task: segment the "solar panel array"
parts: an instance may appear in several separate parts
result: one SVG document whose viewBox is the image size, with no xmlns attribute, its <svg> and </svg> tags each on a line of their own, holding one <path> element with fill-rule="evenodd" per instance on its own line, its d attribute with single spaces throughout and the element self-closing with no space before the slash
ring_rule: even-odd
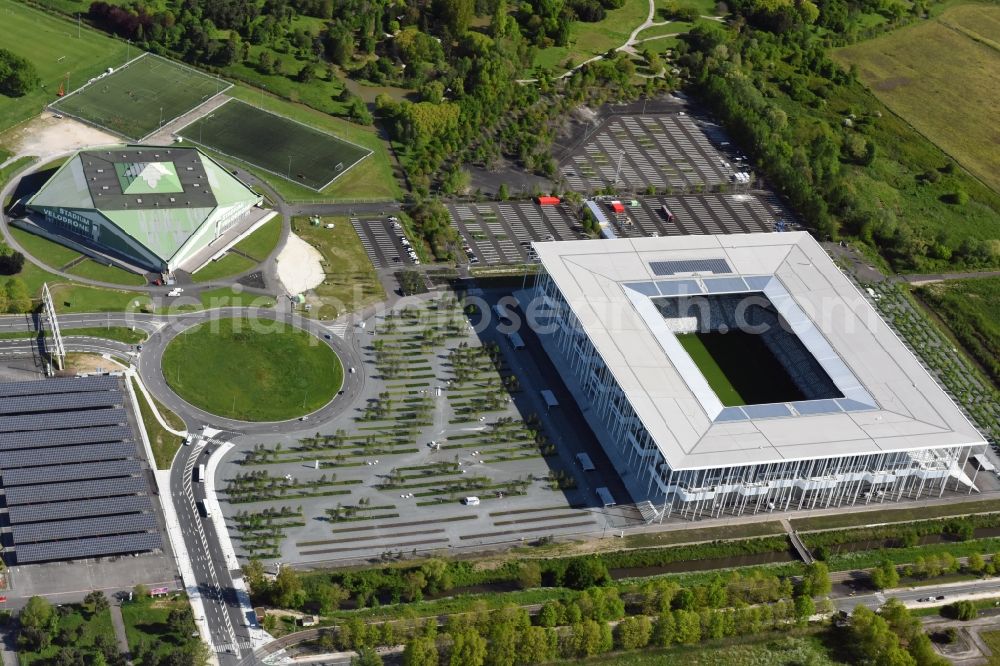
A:
<svg viewBox="0 0 1000 666">
<path fill-rule="evenodd" d="M 43 382 L 38 381 L 0 382 L 0 397 L 24 396 L 50 394 L 82 392 L 111 391 L 115 390 L 119 387 L 117 378 L 110 376 L 101 376 L 97 377 L 77 378 L 60 378 L 50 379 Z"/>
<path fill-rule="evenodd" d="M 126 410 L 122 379 L 104 376 L 88 378 L 65 378 L 26 382 L 0 383 L 0 482 L 4 489 L 14 553 L 18 564 L 130 554 L 160 549 L 162 542 L 134 432 Z"/>
<path fill-rule="evenodd" d="M 124 409 L 115 408 L 111 409 L 99 409 L 77 412 L 0 416 L 0 433 L 25 431 L 88 427 L 93 426 L 118 425 L 127 423 L 127 417 Z"/>
<path fill-rule="evenodd" d="M 35 505 L 10 506 L 8 511 L 10 524 L 31 523 L 46 521 L 57 521 L 85 517 L 153 511 L 149 497 L 138 495 L 128 495 L 119 497 L 58 502 Z"/>
<path fill-rule="evenodd" d="M 659 276 L 668 275 L 710 272 L 714 274 L 723 274 L 732 273 L 732 270 L 725 259 L 720 258 L 716 259 L 703 259 L 656 261 L 650 262 L 650 267 L 654 274 Z"/>
<path fill-rule="evenodd" d="M 0 437 L 0 451 L 15 449 L 32 449 L 44 447 L 58 447 L 70 445 L 109 442 L 129 441 L 133 438 L 131 429 L 125 426 L 112 426 L 48 430 L 35 432 L 19 432 L 6 434 Z"/>
<path fill-rule="evenodd" d="M 30 467 L 6 470 L 2 474 L 2 483 L 6 487 L 24 486 L 96 479 L 107 479 L 111 477 L 126 477 L 139 474 L 141 470 L 139 463 L 135 460 L 114 460 L 96 462 L 36 467 Z"/>
<path fill-rule="evenodd" d="M 67 521 L 62 521 L 28 524 L 12 525 L 12 533 L 14 541 L 19 544 L 53 541 L 86 537 L 106 536 L 156 530 L 156 518 L 151 514 L 136 513 L 125 515 L 116 515 Z"/>
<path fill-rule="evenodd" d="M 42 465 L 62 465 L 99 460 L 117 460 L 129 458 L 135 455 L 135 444 L 131 442 L 114 442 L 112 443 L 88 444 L 73 446 L 7 451 L 0 451 L 0 470 L 10 470 L 25 467 L 34 467 Z"/>
<path fill-rule="evenodd" d="M 40 412 L 63 412 L 73 410 L 85 410 L 97 407 L 108 407 L 122 405 L 122 396 L 120 392 L 105 391 L 93 393 L 74 393 L 28 396 L 20 396 L 0 398 L 0 414 L 26 414 Z"/>
<path fill-rule="evenodd" d="M 83 559 L 93 557 L 128 554 L 155 550 L 162 546 L 160 534 L 147 532 L 143 533 L 105 537 L 97 537 L 55 542 L 25 544 L 16 548 L 18 563 L 25 564 L 61 560 Z"/>
<path fill-rule="evenodd" d="M 112 479 L 103 479 L 36 485 L 20 486 L 6 489 L 7 506 L 23 504 L 37 504 L 53 501 L 59 501 L 76 499 L 110 497 L 138 493 L 146 490 L 145 480 L 141 477 L 124 477 Z"/>
</svg>

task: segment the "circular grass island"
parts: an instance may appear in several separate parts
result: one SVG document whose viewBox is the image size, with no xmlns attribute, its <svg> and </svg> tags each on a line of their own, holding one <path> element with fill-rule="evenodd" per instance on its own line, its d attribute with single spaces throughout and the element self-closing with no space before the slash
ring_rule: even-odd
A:
<svg viewBox="0 0 1000 666">
<path fill-rule="evenodd" d="M 198 324 L 176 336 L 165 349 L 161 365 L 164 376 L 171 389 L 190 404 L 211 414 L 242 421 L 277 421 L 293 419 L 317 410 L 329 402 L 343 385 L 343 367 L 337 354 L 326 344 L 308 332 L 280 322 L 230 318 Z"/>
</svg>

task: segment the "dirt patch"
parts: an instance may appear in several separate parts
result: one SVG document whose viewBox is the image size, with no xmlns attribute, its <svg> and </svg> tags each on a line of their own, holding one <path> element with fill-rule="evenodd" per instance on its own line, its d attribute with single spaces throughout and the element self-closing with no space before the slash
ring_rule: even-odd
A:
<svg viewBox="0 0 1000 666">
<path fill-rule="evenodd" d="M 15 154 L 34 155 L 42 158 L 92 146 L 121 143 L 121 139 L 80 122 L 67 117 L 57 118 L 52 112 L 46 112 L 37 118 L 12 130 L 2 140 Z"/>
<path fill-rule="evenodd" d="M 873 89 L 879 91 L 890 91 L 910 84 L 914 81 L 907 77 L 891 77 L 873 84 Z"/>
<path fill-rule="evenodd" d="M 98 354 L 80 353 L 71 353 L 66 355 L 64 370 L 62 374 L 68 374 L 72 375 L 86 373 L 110 372 L 119 371 L 123 368 L 119 363 L 105 358 Z"/>
<path fill-rule="evenodd" d="M 325 274 L 322 264 L 322 255 L 312 246 L 291 232 L 284 247 L 277 257 L 278 277 L 288 293 L 293 295 L 303 293 L 321 284 L 325 278 Z"/>
</svg>

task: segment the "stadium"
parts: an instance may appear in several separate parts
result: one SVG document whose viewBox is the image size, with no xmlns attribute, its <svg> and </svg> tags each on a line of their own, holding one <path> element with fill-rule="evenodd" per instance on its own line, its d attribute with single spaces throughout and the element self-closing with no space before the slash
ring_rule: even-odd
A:
<svg viewBox="0 0 1000 666">
<path fill-rule="evenodd" d="M 526 311 L 542 312 L 538 336 L 635 501 L 650 509 L 653 519 L 714 517 L 759 512 L 805 510 L 940 496 L 946 491 L 975 491 L 975 472 L 967 459 L 985 447 L 984 439 L 813 238 L 804 232 L 535 243 L 543 270 L 535 289 L 517 294 Z"/>
<path fill-rule="evenodd" d="M 66 161 L 26 203 L 28 218 L 12 221 L 15 225 L 133 271 L 169 273 L 178 270 L 193 272 L 267 219 L 268 213 L 258 207 L 263 198 L 196 148 L 119 145 L 79 152 Z"/>
</svg>

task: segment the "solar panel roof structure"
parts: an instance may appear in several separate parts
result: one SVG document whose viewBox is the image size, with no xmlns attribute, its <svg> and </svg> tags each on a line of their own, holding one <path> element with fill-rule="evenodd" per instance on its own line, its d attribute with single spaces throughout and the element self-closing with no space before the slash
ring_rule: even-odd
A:
<svg viewBox="0 0 1000 666">
<path fill-rule="evenodd" d="M 0 416 L 0 433 L 24 431 L 33 431 L 111 425 L 118 425 L 127 423 L 128 419 L 124 409 L 97 409 L 88 411 L 61 413 Z"/>
<path fill-rule="evenodd" d="M 23 432 L 9 433 L 0 437 L 0 451 L 20 449 L 31 449 L 47 447 L 60 447 L 70 445 L 128 441 L 132 439 L 132 430 L 125 426 L 101 426 L 96 427 L 50 430 L 34 432 Z"/>
<path fill-rule="evenodd" d="M 126 534 L 156 530 L 156 518 L 151 514 L 136 513 L 135 514 L 104 516 L 93 518 L 84 518 L 71 521 L 61 521 L 27 524 L 17 524 L 12 527 L 12 533 L 15 543 L 22 544 L 100 536 L 109 536 L 119 534 Z"/>
<path fill-rule="evenodd" d="M 152 551 L 162 547 L 161 535 L 155 533 L 141 533 L 137 534 L 87 538 L 66 541 L 26 544 L 16 548 L 17 560 L 19 564 L 26 564 L 64 560 L 83 559 L 100 556 L 118 555 Z"/>
<path fill-rule="evenodd" d="M 0 397 L 6 397 L 64 393 L 107 391 L 116 390 L 119 386 L 117 377 L 100 376 L 98 377 L 76 378 L 56 378 L 39 381 L 0 382 Z"/>
<path fill-rule="evenodd" d="M 14 555 L 18 564 L 67 560 L 145 552 L 160 549 L 162 543 L 140 452 L 127 409 L 122 378 L 102 376 L 87 378 L 64 378 L 26 382 L 0 383 L 0 482 L 4 489 Z"/>
<path fill-rule="evenodd" d="M 32 396 L 20 396 L 0 398 L 0 414 L 20 414 L 91 409 L 97 407 L 108 407 L 121 405 L 122 397 L 119 392 L 95 392 L 90 393 L 48 394 Z"/>
<path fill-rule="evenodd" d="M 84 517 L 135 513 L 152 511 L 152 505 L 148 496 L 136 495 L 126 495 L 121 497 L 54 502 L 43 504 L 13 506 L 8 509 L 10 524 L 31 523 L 47 521 L 59 521 Z"/>
<path fill-rule="evenodd" d="M 131 442 L 114 442 L 112 443 L 86 444 L 73 446 L 7 451 L 0 451 L 0 470 L 9 470 L 47 465 L 65 465 L 73 463 L 80 463 L 97 460 L 105 461 L 114 460 L 122 460 L 134 456 L 136 452 L 136 445 Z"/>
<path fill-rule="evenodd" d="M 107 461 L 20 468 L 2 471 L 2 477 L 3 485 L 7 488 L 23 486 L 47 484 L 79 480 L 102 479 L 124 477 L 140 474 L 141 468 L 137 460 L 113 460 Z"/>
<path fill-rule="evenodd" d="M 123 477 L 121 478 L 92 480 L 12 487 L 6 489 L 7 502 L 9 506 L 23 504 L 39 504 L 51 501 L 71 500 L 73 499 L 110 497 L 133 494 L 143 492 L 146 488 L 145 480 L 140 477 Z"/>
</svg>

